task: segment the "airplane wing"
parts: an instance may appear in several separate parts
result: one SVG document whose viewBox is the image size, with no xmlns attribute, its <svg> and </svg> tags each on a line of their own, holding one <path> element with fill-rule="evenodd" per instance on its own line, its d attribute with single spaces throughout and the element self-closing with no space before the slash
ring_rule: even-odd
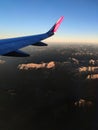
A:
<svg viewBox="0 0 98 130">
<path fill-rule="evenodd" d="M 28 36 L 20 37 L 13 38 L 3 39 L 0 40 L 0 55 L 11 56 L 29 56 L 29 55 L 19 50 L 20 49 L 29 45 L 44 46 L 46 46 L 46 44 L 41 42 L 43 40 L 53 35 L 54 35 L 54 34 L 57 30 L 61 23 L 64 18 L 64 16 L 60 17 L 60 18 L 48 32 L 41 34 Z"/>
</svg>

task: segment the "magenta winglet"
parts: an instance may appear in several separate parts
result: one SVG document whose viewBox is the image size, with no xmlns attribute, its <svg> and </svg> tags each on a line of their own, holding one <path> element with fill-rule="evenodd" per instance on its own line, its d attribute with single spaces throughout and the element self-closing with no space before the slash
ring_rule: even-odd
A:
<svg viewBox="0 0 98 130">
<path fill-rule="evenodd" d="M 60 18 L 56 23 L 54 27 L 53 32 L 56 32 L 57 30 L 64 18 L 64 16 L 61 16 Z"/>
</svg>

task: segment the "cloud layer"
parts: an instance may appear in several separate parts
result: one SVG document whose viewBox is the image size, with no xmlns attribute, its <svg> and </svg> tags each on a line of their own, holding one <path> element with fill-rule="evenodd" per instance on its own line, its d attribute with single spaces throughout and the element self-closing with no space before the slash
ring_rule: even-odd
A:
<svg viewBox="0 0 98 130">
<path fill-rule="evenodd" d="M 38 64 L 34 63 L 22 64 L 18 65 L 18 69 L 21 70 L 35 69 L 44 69 L 42 68 L 50 69 L 55 68 L 56 65 L 54 61 L 52 61 L 48 63 L 40 63 Z"/>
</svg>

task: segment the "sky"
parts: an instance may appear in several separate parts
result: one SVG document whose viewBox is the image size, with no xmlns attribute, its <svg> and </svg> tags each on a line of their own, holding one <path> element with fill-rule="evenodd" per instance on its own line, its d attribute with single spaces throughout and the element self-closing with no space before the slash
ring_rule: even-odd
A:
<svg viewBox="0 0 98 130">
<path fill-rule="evenodd" d="M 38 34 L 43 33 L 48 31 L 59 18 L 60 16 L 64 16 L 64 19 L 62 23 L 55 36 L 51 37 L 45 41 L 52 42 L 73 42 L 94 43 L 98 43 L 98 0 L 0 0 L 0 38 L 14 37 L 21 36 Z"/>
</svg>

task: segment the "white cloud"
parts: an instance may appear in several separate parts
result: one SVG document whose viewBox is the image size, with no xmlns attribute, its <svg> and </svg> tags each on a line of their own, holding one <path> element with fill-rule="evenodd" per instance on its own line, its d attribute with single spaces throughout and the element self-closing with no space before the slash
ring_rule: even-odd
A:
<svg viewBox="0 0 98 130">
<path fill-rule="evenodd" d="M 41 69 L 39 68 L 44 69 L 42 68 L 50 69 L 55 68 L 55 62 L 53 61 L 46 63 L 40 63 L 38 64 L 34 63 L 22 64 L 18 65 L 18 69 L 21 70 L 35 69 Z"/>
</svg>

